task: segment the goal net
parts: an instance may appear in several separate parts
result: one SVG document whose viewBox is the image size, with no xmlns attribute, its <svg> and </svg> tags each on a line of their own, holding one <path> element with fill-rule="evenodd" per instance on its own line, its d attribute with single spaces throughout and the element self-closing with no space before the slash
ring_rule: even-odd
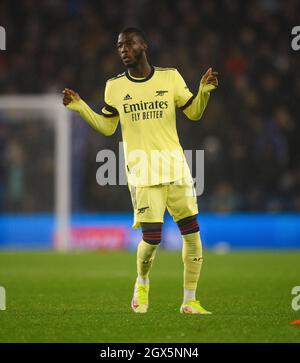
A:
<svg viewBox="0 0 300 363">
<path fill-rule="evenodd" d="M 0 242 L 4 243 L 10 238 L 15 238 L 15 245 L 30 238 L 33 244 L 38 240 L 42 227 L 41 221 L 51 215 L 52 227 L 51 244 L 62 250 L 68 249 L 70 230 L 70 133 L 71 124 L 70 120 L 71 114 L 62 104 L 62 99 L 60 95 L 0 96 L 0 145 L 1 149 L 0 184 L 1 231 Z M 16 221 L 22 217 L 23 227 Z M 30 234 L 28 230 L 30 224 Z"/>
</svg>

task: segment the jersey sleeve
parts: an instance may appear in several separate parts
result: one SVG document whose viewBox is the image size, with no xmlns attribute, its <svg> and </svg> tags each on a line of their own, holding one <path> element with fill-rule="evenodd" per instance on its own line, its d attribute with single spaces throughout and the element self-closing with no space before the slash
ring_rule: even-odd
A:
<svg viewBox="0 0 300 363">
<path fill-rule="evenodd" d="M 193 95 L 187 86 L 183 78 L 177 70 L 175 71 L 174 80 L 174 97 L 175 103 L 177 107 L 183 110 L 187 107 L 192 103 L 194 97 Z"/>
<path fill-rule="evenodd" d="M 90 108 L 88 104 L 81 99 L 77 100 L 72 100 L 66 107 L 79 113 L 84 120 L 92 127 L 97 131 L 101 133 L 106 136 L 113 135 L 117 128 L 119 121 L 119 115 L 117 110 L 112 104 L 109 87 L 108 88 L 106 84 L 105 95 L 105 103 L 101 110 L 100 114 L 95 112 Z"/>
<path fill-rule="evenodd" d="M 118 110 L 114 107 L 112 99 L 112 92 L 110 82 L 107 82 L 106 84 L 104 98 L 104 104 L 101 108 L 101 114 L 107 118 L 119 116 Z"/>
</svg>

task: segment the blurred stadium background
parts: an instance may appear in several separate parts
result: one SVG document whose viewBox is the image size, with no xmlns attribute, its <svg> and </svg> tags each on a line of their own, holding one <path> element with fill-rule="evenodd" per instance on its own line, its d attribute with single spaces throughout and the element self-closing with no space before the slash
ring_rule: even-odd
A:
<svg viewBox="0 0 300 363">
<path fill-rule="evenodd" d="M 99 150 L 108 149 L 118 152 L 121 139 L 120 127 L 113 137 L 107 138 L 98 134 L 73 113 L 65 112 L 59 97 L 55 106 L 49 101 L 46 112 L 41 105 L 45 100 L 38 98 L 30 109 L 15 95 L 31 95 L 40 96 L 60 94 L 64 87 L 75 89 L 96 110 L 100 108 L 106 79 L 124 71 L 116 52 L 116 39 L 119 31 L 126 26 L 140 26 L 149 38 L 149 59 L 153 65 L 178 68 L 192 90 L 196 90 L 202 74 L 210 65 L 219 71 L 220 87 L 212 96 L 208 108 L 200 122 L 194 124 L 178 112 L 178 133 L 184 149 L 205 150 L 205 191 L 199 199 L 201 231 L 204 246 L 208 248 L 275 249 L 300 248 L 300 151 L 299 134 L 300 68 L 299 53 L 291 49 L 291 30 L 299 21 L 300 6 L 298 0 L 222 1 L 211 0 L 195 1 L 187 0 L 154 2 L 149 0 L 71 1 L 0 0 L 0 25 L 6 29 L 6 50 L 0 53 L 0 249 L 56 248 L 84 248 L 135 249 L 141 232 L 131 230 L 132 218 L 130 195 L 127 186 L 98 186 L 95 173 L 101 164 L 95 160 Z M 167 216 L 162 247 L 176 250 L 181 247 L 180 236 L 174 223 Z M 60 220 L 63 228 L 70 227 L 68 241 L 57 241 Z M 57 132 L 57 114 L 62 116 L 62 123 L 66 128 Z M 16 103 L 8 108 L 8 101 Z"/>
</svg>

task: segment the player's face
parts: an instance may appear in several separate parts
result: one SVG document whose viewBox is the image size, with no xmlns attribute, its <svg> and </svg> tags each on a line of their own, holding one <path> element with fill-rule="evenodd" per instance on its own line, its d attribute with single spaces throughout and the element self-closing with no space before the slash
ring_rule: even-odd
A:
<svg viewBox="0 0 300 363">
<path fill-rule="evenodd" d="M 146 45 L 138 35 L 134 33 L 120 33 L 118 39 L 117 45 L 118 49 L 118 52 L 121 58 L 123 63 L 127 68 L 134 67 L 137 65 L 146 49 Z"/>
</svg>

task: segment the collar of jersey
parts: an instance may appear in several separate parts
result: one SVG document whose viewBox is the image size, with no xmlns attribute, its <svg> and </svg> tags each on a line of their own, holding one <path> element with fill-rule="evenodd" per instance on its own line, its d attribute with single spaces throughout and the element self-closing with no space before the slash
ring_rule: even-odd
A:
<svg viewBox="0 0 300 363">
<path fill-rule="evenodd" d="M 147 81 L 151 78 L 152 78 L 153 75 L 155 70 L 153 66 L 151 66 L 151 70 L 148 76 L 144 78 L 135 78 L 131 76 L 130 75 L 128 70 L 127 69 L 125 73 L 126 75 L 126 76 L 130 81 L 135 82 L 143 82 Z"/>
</svg>

